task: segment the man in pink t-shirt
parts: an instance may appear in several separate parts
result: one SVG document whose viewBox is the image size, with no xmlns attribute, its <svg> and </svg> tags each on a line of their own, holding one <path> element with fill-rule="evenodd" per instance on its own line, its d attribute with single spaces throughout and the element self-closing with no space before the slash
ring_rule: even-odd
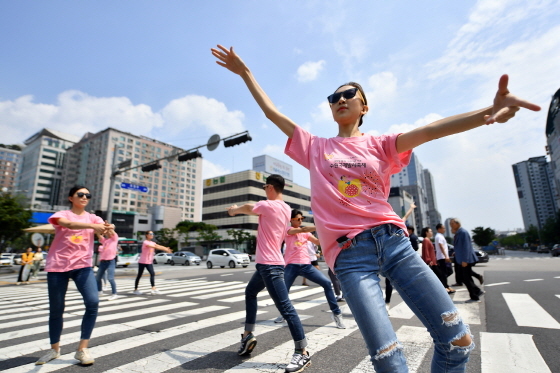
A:
<svg viewBox="0 0 560 373">
<path fill-rule="evenodd" d="M 296 353 L 301 355 L 308 354 L 305 349 L 307 342 L 300 319 L 289 298 L 284 278 L 284 261 L 281 251 L 281 247 L 292 210 L 283 200 L 283 193 L 285 182 L 282 176 L 274 174 L 269 176 L 263 186 L 267 199 L 254 204 L 246 204 L 242 206 L 233 205 L 227 209 L 229 215 L 234 216 L 238 214 L 259 215 L 259 223 L 257 237 L 256 262 L 256 271 L 247 285 L 245 292 L 246 312 L 245 329 L 242 335 L 238 355 L 243 356 L 251 353 L 257 343 L 256 339 L 253 334 L 255 328 L 257 309 L 257 294 L 266 287 L 278 310 L 287 322 L 294 342 Z"/>
</svg>

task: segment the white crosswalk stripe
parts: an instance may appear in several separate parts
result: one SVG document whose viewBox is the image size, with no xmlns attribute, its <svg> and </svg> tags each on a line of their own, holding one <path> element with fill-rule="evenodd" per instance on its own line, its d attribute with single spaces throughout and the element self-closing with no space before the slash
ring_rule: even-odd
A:
<svg viewBox="0 0 560 373">
<path fill-rule="evenodd" d="M 145 280 L 138 288 L 147 294 L 139 296 L 130 294 L 134 288 L 134 279 L 117 279 L 120 298 L 108 302 L 109 291 L 101 296 L 99 313 L 93 339 L 108 338 L 108 342 L 93 346 L 91 352 L 98 362 L 109 362 L 117 356 L 121 357 L 118 363 L 104 370 L 111 373 L 132 372 L 160 373 L 174 369 L 222 350 L 235 353 L 239 345 L 239 336 L 243 328 L 245 283 L 240 281 L 208 281 L 204 278 L 186 280 L 159 280 L 157 286 L 162 295 L 148 296 L 151 287 Z M 24 293 L 15 288 L 8 288 L 0 296 L 0 312 L 25 315 L 21 318 L 12 318 L 0 324 L 0 357 L 0 364 L 34 356 L 33 361 L 48 347 L 48 303 L 47 290 L 44 284 L 28 285 Z M 477 373 L 551 372 L 530 334 L 477 332 L 480 342 L 481 365 Z M 319 307 L 325 312 L 330 312 L 321 287 L 292 286 L 290 297 L 304 324 L 310 330 L 306 332 L 313 363 L 324 351 L 338 353 L 337 343 L 347 338 L 362 338 L 346 304 L 341 302 L 346 329 L 337 329 L 333 323 L 318 323 L 308 312 L 316 314 Z M 255 334 L 257 339 L 271 335 L 276 342 L 269 348 L 258 346 L 251 356 L 240 362 L 230 364 L 224 371 L 232 373 L 255 372 L 283 372 L 292 355 L 294 346 L 285 322 L 277 324 L 272 321 L 278 314 L 268 293 L 264 291 L 258 295 L 258 323 Z M 396 330 L 399 341 L 403 346 L 410 372 L 425 371 L 429 366 L 429 353 L 433 343 L 429 334 L 395 291 L 394 303 L 389 311 L 390 318 L 400 323 L 416 323 L 416 325 L 401 325 Z M 61 340 L 64 355 L 37 369 L 32 363 L 13 363 L 2 371 L 7 372 L 50 372 L 68 368 L 77 363 L 69 349 L 80 337 L 80 326 L 84 307 L 82 297 L 71 283 L 66 298 L 64 331 Z M 501 293 L 518 327 L 560 328 L 559 322 L 528 294 Z M 473 326 L 481 326 L 481 303 L 464 303 L 470 298 L 465 288 L 458 290 L 452 298 L 464 321 Z M 344 370 L 351 373 L 374 373 L 369 356 L 361 357 Z M 156 346 L 149 355 L 135 356 L 134 351 L 151 345 Z M 217 331 L 197 339 L 196 332 L 204 329 Z M 509 285 L 497 282 L 486 286 L 491 286 Z M 171 343 L 160 350 L 159 343 Z"/>
</svg>

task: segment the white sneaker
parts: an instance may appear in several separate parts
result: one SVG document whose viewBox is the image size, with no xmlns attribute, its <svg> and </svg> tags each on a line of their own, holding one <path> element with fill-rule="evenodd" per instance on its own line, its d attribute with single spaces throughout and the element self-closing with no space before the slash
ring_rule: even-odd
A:
<svg viewBox="0 0 560 373">
<path fill-rule="evenodd" d="M 161 292 L 160 291 L 156 289 L 157 290 L 151 290 L 151 294 L 154 295 L 161 295 Z"/>
<path fill-rule="evenodd" d="M 57 351 L 53 349 L 49 349 L 47 353 L 38 360 L 35 364 L 36 365 L 42 365 L 52 360 L 60 357 L 60 351 L 61 350 Z"/>
<path fill-rule="evenodd" d="M 332 312 L 331 317 L 335 323 L 337 328 L 342 329 L 346 329 L 346 327 L 343 322 L 342 316 L 341 314 L 337 315 L 333 313 Z"/>
<path fill-rule="evenodd" d="M 81 351 L 77 351 L 74 356 L 75 359 L 79 360 L 81 364 L 86 365 L 90 365 L 94 363 L 94 359 L 93 358 L 90 354 L 88 348 L 85 348 Z"/>
<path fill-rule="evenodd" d="M 281 315 L 275 319 L 274 322 L 276 323 L 280 323 L 284 322 L 284 319 L 282 315 Z"/>
<path fill-rule="evenodd" d="M 118 295 L 116 294 L 112 294 L 107 300 L 109 301 L 114 300 L 118 298 Z"/>
<path fill-rule="evenodd" d="M 142 292 L 138 290 L 134 290 L 133 293 L 133 294 L 137 295 L 141 295 L 142 293 Z"/>
</svg>

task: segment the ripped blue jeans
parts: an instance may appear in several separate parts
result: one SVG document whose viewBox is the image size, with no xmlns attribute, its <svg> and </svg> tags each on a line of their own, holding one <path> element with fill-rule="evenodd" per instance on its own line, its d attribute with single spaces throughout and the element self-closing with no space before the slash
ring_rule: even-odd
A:
<svg viewBox="0 0 560 373">
<path fill-rule="evenodd" d="M 452 345 L 453 342 L 470 333 L 468 325 L 463 323 L 453 302 L 434 273 L 412 248 L 409 240 L 402 229 L 391 224 L 385 224 L 364 231 L 352 239 L 352 245 L 340 253 L 335 264 L 335 272 L 341 284 L 345 297 L 368 347 L 372 363 L 377 373 L 389 372 L 394 373 L 408 372 L 406 360 L 386 311 L 379 275 L 389 278 L 393 286 L 402 298 L 429 331 L 435 345 L 431 368 L 431 373 L 440 372 L 453 373 L 466 371 L 466 364 L 474 345 L 463 347 Z"/>
</svg>

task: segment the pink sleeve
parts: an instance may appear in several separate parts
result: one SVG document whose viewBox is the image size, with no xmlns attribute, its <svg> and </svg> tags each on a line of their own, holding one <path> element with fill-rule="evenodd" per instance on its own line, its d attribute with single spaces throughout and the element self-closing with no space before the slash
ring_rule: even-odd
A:
<svg viewBox="0 0 560 373">
<path fill-rule="evenodd" d="M 292 138 L 288 139 L 285 149 L 285 154 L 309 170 L 310 165 L 310 161 L 309 152 L 312 142 L 315 137 L 300 127 L 296 125 Z"/>
<path fill-rule="evenodd" d="M 91 213 L 90 219 L 91 223 L 96 224 L 104 224 L 104 220 L 100 217 L 96 215 L 92 214 Z"/>
<path fill-rule="evenodd" d="M 156 243 L 152 241 L 146 241 L 148 240 L 144 241 L 144 244 L 149 247 L 155 247 Z"/>
<path fill-rule="evenodd" d="M 265 201 L 258 201 L 253 207 L 253 212 L 259 215 L 263 213 L 264 211 Z"/>
<path fill-rule="evenodd" d="M 398 153 L 396 147 L 396 141 L 400 133 L 398 134 L 383 135 L 379 137 L 383 150 L 387 156 L 387 160 L 391 163 L 391 172 L 392 174 L 400 172 L 401 170 L 409 164 L 412 154 L 412 150 L 407 151 L 402 153 Z"/>
<path fill-rule="evenodd" d="M 99 242 L 102 244 L 104 244 L 106 240 L 106 238 L 102 236 L 101 237 L 100 239 L 99 237 Z"/>
<path fill-rule="evenodd" d="M 55 213 L 48 218 L 48 223 L 52 224 L 53 225 L 58 225 L 58 219 L 61 218 L 67 218 L 66 210 L 62 211 L 59 211 Z"/>
</svg>

